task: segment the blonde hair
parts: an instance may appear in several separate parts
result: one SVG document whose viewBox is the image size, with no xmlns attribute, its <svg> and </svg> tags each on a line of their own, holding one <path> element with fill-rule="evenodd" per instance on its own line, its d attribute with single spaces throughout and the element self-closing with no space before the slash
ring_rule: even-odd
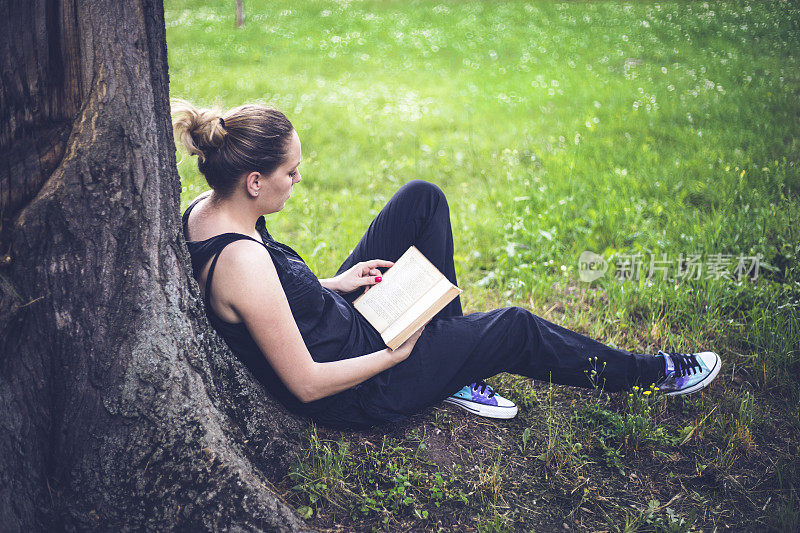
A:
<svg viewBox="0 0 800 533">
<path fill-rule="evenodd" d="M 198 156 L 198 167 L 211 188 L 222 197 L 230 195 L 238 184 L 242 175 L 254 171 L 269 175 L 286 160 L 288 145 L 294 128 L 286 116 L 278 110 L 259 104 L 248 104 L 233 108 L 224 113 L 219 107 L 198 108 L 183 99 L 172 99 L 171 106 L 175 138 L 190 154 Z"/>
</svg>

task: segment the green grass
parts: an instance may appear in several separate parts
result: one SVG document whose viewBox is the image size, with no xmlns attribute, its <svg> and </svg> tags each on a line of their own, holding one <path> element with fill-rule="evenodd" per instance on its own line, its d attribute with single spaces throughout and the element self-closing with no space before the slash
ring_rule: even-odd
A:
<svg viewBox="0 0 800 533">
<path fill-rule="evenodd" d="M 523 409 L 517 421 L 487 426 L 503 441 L 500 451 L 483 452 L 474 428 L 487 425 L 435 407 L 396 432 L 392 452 L 415 488 L 408 506 L 391 491 L 399 475 L 386 468 L 387 452 L 352 445 L 368 437 L 320 431 L 311 440 L 286 494 L 321 526 L 353 525 L 342 517 L 353 515 L 363 527 L 442 527 L 455 524 L 443 512 L 478 530 L 548 529 L 568 521 L 583 529 L 663 531 L 727 526 L 792 530 L 798 519 L 798 471 L 791 461 L 800 437 L 800 266 L 800 62 L 800 9 L 796 2 L 683 2 L 679 3 L 406 1 L 246 3 L 247 23 L 235 29 L 233 2 L 166 1 L 171 94 L 204 105 L 262 101 L 282 109 L 297 128 L 303 145 L 302 181 L 284 210 L 266 220 L 272 234 L 297 249 L 321 278 L 333 273 L 393 191 L 417 177 L 437 183 L 449 197 L 454 233 L 457 271 L 467 312 L 514 304 L 619 347 L 637 351 L 713 349 L 724 357 L 724 369 L 711 391 L 685 399 L 656 400 L 573 391 L 543 392 L 527 380 L 506 376 L 495 379 Z M 696 253 L 705 268 L 700 279 L 644 280 L 651 256 L 669 261 L 669 277 L 675 277 L 680 257 Z M 458 472 L 446 463 L 431 465 L 419 448 L 437 428 L 465 457 Z M 713 279 L 707 270 L 715 258 L 730 261 L 761 254 L 759 278 Z M 578 257 L 585 249 L 599 254 L 611 265 L 605 276 L 590 283 L 579 281 Z M 183 208 L 206 186 L 191 157 L 180 160 Z M 452 495 L 461 482 L 473 496 L 437 500 L 426 491 L 438 472 Z M 615 267 L 635 253 L 646 262 L 640 279 L 620 281 Z M 324 478 L 326 487 L 348 487 L 315 494 L 311 479 Z M 623 484 L 623 472 L 640 480 Z"/>
</svg>

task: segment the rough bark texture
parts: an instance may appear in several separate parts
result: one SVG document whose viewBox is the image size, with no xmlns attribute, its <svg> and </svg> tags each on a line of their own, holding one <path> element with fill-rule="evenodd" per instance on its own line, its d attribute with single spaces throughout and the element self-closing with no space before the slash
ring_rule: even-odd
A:
<svg viewBox="0 0 800 533">
<path fill-rule="evenodd" d="M 0 428 L 0 527 L 3 531 L 172 529 L 189 530 L 246 530 L 303 529 L 303 524 L 272 490 L 269 481 L 283 474 L 298 445 L 297 435 L 304 425 L 269 398 L 207 324 L 179 226 L 179 184 L 170 122 L 163 6 L 159 0 L 0 0 L 0 114 Z"/>
</svg>

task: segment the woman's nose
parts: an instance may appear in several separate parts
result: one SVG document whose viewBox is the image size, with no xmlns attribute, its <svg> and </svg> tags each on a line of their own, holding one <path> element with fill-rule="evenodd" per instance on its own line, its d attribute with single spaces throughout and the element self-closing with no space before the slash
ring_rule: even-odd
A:
<svg viewBox="0 0 800 533">
<path fill-rule="evenodd" d="M 302 177 L 299 171 L 298 171 L 295 177 L 295 179 L 294 183 L 300 182 L 302 179 Z"/>
</svg>

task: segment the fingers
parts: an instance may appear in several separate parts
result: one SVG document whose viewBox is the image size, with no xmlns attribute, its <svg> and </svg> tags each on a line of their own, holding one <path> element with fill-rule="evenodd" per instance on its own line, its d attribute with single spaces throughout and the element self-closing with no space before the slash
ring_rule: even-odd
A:
<svg viewBox="0 0 800 533">
<path fill-rule="evenodd" d="M 374 262 L 365 262 L 363 263 L 359 263 L 360 271 L 358 282 L 360 285 L 365 286 L 371 285 L 380 282 L 382 279 L 382 272 L 376 268 L 369 265 Z"/>
<path fill-rule="evenodd" d="M 422 326 L 412 334 L 410 338 L 419 338 L 424 330 L 425 329 L 425 325 Z"/>
<path fill-rule="evenodd" d="M 396 350 L 406 350 L 406 357 L 411 351 L 415 345 L 425 328 L 424 325 L 417 330 L 402 343 Z"/>
<path fill-rule="evenodd" d="M 370 286 L 378 283 L 383 280 L 381 276 L 379 271 L 377 275 L 373 275 L 363 276 L 359 278 L 358 283 L 363 286 Z"/>
<path fill-rule="evenodd" d="M 421 326 L 415 333 L 411 335 L 408 340 L 409 342 L 413 343 L 412 346 L 414 346 L 421 336 L 425 328 L 425 326 Z"/>
<path fill-rule="evenodd" d="M 374 269 L 378 267 L 390 267 L 394 265 L 394 262 L 380 259 L 373 260 L 367 261 L 363 264 L 369 268 Z"/>
<path fill-rule="evenodd" d="M 369 275 L 376 276 L 380 276 L 383 274 L 378 270 L 378 267 L 390 267 L 394 265 L 394 262 L 377 259 L 358 263 L 353 267 L 359 274 L 359 276 L 365 276 Z"/>
</svg>

